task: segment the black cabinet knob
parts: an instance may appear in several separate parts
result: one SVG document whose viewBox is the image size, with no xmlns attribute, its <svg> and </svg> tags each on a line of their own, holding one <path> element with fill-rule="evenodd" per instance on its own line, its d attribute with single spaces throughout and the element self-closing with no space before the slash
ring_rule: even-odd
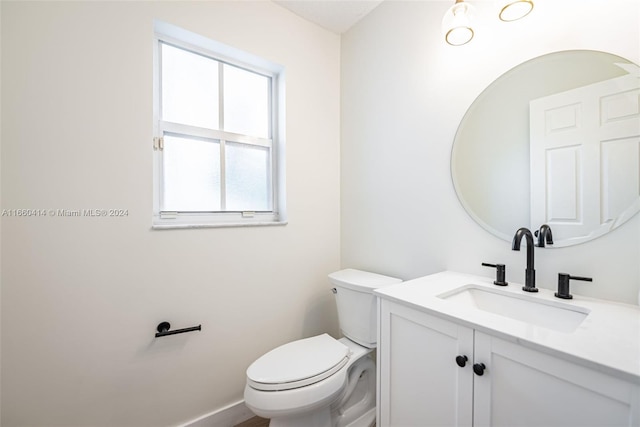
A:
<svg viewBox="0 0 640 427">
<path fill-rule="evenodd" d="M 460 367 L 465 367 L 466 363 L 468 360 L 467 356 L 463 355 L 458 355 L 455 360 L 456 360 L 457 365 Z"/>
<path fill-rule="evenodd" d="M 486 368 L 486 366 L 482 363 L 477 363 L 473 365 L 473 370 L 476 375 L 481 376 L 483 375 Z"/>
</svg>

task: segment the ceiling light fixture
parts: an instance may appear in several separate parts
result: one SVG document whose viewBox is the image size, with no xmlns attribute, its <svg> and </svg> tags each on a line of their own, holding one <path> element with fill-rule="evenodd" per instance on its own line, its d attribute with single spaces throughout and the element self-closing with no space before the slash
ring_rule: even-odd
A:
<svg viewBox="0 0 640 427">
<path fill-rule="evenodd" d="M 442 22 L 442 29 L 447 43 L 454 46 L 459 46 L 467 43 L 474 37 L 474 31 L 471 25 L 475 9 L 469 4 L 464 2 L 464 0 L 456 0 L 455 4 L 446 12 Z"/>
<path fill-rule="evenodd" d="M 475 34 L 472 25 L 475 14 L 475 9 L 471 4 L 467 3 L 463 0 L 455 0 L 455 4 L 448 9 L 443 18 L 442 23 L 442 30 L 447 43 L 454 46 L 460 46 L 466 44 L 471 41 Z M 499 12 L 498 16 L 501 21 L 508 22 L 515 21 L 528 15 L 533 9 L 534 5 L 533 0 L 496 0 Z"/>
<path fill-rule="evenodd" d="M 522 18 L 529 14 L 533 10 L 534 5 L 532 0 L 503 0 L 500 6 L 499 17 L 502 21 L 509 22 L 517 20 Z"/>
</svg>

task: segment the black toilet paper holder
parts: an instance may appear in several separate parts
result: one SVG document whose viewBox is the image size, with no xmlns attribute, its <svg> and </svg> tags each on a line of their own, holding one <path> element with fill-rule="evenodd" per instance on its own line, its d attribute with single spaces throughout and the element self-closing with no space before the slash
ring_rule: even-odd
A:
<svg viewBox="0 0 640 427">
<path fill-rule="evenodd" d="M 183 333 L 195 331 L 201 331 L 201 325 L 181 329 L 171 330 L 170 329 L 171 326 L 169 322 L 164 321 L 157 325 L 157 332 L 155 335 L 156 338 Z"/>
</svg>

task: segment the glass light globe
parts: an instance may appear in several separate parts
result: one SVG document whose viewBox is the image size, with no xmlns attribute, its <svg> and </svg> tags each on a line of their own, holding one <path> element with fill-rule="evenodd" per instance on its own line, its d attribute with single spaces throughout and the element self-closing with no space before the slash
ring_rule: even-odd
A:
<svg viewBox="0 0 640 427">
<path fill-rule="evenodd" d="M 456 3 L 448 10 L 443 18 L 442 25 L 442 30 L 446 40 L 450 45 L 457 46 L 463 45 L 467 43 L 473 38 L 474 34 L 472 23 L 475 10 L 471 5 L 466 3 L 462 0 L 456 0 Z"/>
</svg>

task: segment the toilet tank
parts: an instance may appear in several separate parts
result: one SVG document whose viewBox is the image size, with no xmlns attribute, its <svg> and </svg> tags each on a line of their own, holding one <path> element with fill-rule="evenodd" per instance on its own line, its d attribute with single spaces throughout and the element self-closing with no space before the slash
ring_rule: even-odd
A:
<svg viewBox="0 0 640 427">
<path fill-rule="evenodd" d="M 334 288 L 341 332 L 349 339 L 368 348 L 375 348 L 377 344 L 377 302 L 373 291 L 378 288 L 402 282 L 402 280 L 374 273 L 351 269 L 345 269 L 330 274 L 329 279 Z"/>
</svg>

